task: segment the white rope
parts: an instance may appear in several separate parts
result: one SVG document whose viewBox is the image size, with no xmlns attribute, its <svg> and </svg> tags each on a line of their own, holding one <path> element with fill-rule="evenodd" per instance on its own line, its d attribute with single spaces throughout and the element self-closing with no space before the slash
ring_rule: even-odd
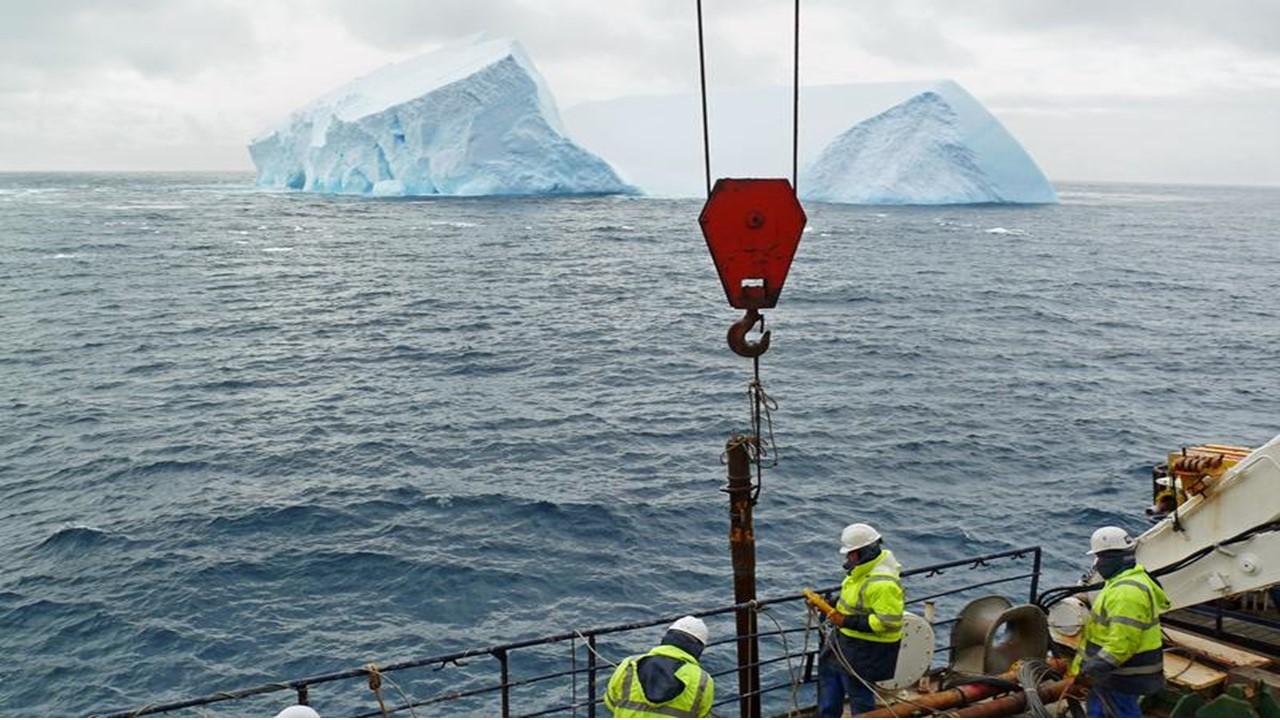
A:
<svg viewBox="0 0 1280 720">
<path fill-rule="evenodd" d="M 756 604 L 752 600 L 751 607 L 756 613 L 765 615 L 776 627 L 782 642 L 784 654 L 787 662 L 787 666 L 790 679 L 791 698 L 793 717 L 799 716 L 798 691 L 800 680 L 793 664 L 786 635 L 781 625 L 771 612 L 764 607 Z M 806 654 L 809 627 L 806 623 Z"/>
<path fill-rule="evenodd" d="M 827 636 L 827 644 L 834 650 L 833 655 L 847 672 L 865 687 L 871 691 L 878 701 L 882 703 L 891 715 L 895 718 L 899 717 L 893 709 L 889 698 L 882 694 L 874 684 L 867 681 L 854 669 L 844 654 L 843 650 L 837 638 L 838 630 L 833 624 L 831 632 Z"/>
<path fill-rule="evenodd" d="M 613 667 L 618 667 L 618 663 L 612 662 L 603 656 L 593 648 L 591 643 L 579 630 L 574 630 L 575 634 L 584 641 L 586 647 L 590 653 L 594 655 L 600 660 Z"/>
</svg>

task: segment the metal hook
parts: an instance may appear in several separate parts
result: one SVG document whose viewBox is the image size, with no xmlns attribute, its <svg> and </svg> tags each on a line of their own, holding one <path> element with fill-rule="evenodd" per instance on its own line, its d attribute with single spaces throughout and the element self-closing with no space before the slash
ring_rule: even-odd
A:
<svg viewBox="0 0 1280 720">
<path fill-rule="evenodd" d="M 758 342 L 751 342 L 746 339 L 747 333 L 758 323 L 764 329 L 764 317 L 754 308 L 748 308 L 743 318 L 731 325 L 727 333 L 728 346 L 738 355 L 749 358 L 757 358 L 768 350 L 770 343 L 771 331 L 764 330 Z"/>
</svg>

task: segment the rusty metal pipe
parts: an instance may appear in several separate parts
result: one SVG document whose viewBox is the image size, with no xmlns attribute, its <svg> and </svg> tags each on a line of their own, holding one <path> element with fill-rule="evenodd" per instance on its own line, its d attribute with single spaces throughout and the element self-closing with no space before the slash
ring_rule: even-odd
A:
<svg viewBox="0 0 1280 720">
<path fill-rule="evenodd" d="M 1004 697 L 998 698 L 990 701 L 952 710 L 949 714 L 954 717 L 1002 717 L 1011 716 L 1027 710 L 1026 694 L 1022 692 L 1017 692 Z M 1061 696 L 1070 680 L 1060 680 L 1039 685 L 1037 691 L 1042 702 L 1049 703 L 1056 702 Z"/>
<path fill-rule="evenodd" d="M 864 713 L 861 717 L 883 718 L 898 717 L 910 717 L 920 710 L 945 710 L 974 703 L 1002 692 L 1008 692 L 1007 687 L 983 683 L 970 683 L 919 697 L 910 702 L 901 702 Z"/>
<path fill-rule="evenodd" d="M 730 503 L 730 543 L 734 580 L 735 604 L 742 605 L 756 599 L 755 566 L 755 544 L 752 511 L 752 476 L 747 445 L 755 439 L 747 436 L 733 435 L 725 445 L 728 469 L 728 491 Z M 744 606 L 735 611 L 736 619 L 740 708 L 740 716 L 750 718 L 761 716 L 758 652 L 757 618 L 753 608 Z"/>
<path fill-rule="evenodd" d="M 918 697 L 909 702 L 901 702 L 865 713 L 861 717 L 910 717 L 922 709 L 935 710 L 948 710 L 956 707 L 970 705 L 1003 692 L 1009 692 L 1009 687 L 982 682 L 974 682 Z M 1012 669 L 995 677 L 1013 683 L 1017 682 L 1018 669 L 1016 664 Z M 1061 673 L 1065 668 L 1065 662 L 1055 659 L 1049 662 L 1050 666 Z"/>
</svg>

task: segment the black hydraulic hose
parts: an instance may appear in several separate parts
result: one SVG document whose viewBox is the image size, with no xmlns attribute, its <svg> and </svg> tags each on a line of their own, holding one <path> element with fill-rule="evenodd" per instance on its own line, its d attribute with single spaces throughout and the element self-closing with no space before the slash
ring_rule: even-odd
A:
<svg viewBox="0 0 1280 720">
<path fill-rule="evenodd" d="M 1009 691 L 1019 691 L 1023 687 L 1018 683 L 1005 678 L 980 674 L 958 673 L 952 672 L 941 685 L 941 689 L 951 689 L 962 685 L 978 683 L 986 684 Z"/>
</svg>

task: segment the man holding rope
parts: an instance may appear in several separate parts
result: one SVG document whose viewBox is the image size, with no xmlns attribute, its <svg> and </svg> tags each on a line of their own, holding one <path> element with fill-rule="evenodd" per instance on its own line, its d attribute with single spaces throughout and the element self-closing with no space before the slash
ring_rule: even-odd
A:
<svg viewBox="0 0 1280 720">
<path fill-rule="evenodd" d="M 855 715 L 875 709 L 877 694 L 871 683 L 894 677 L 901 640 L 904 610 L 904 594 L 900 579 L 900 565 L 889 550 L 882 548 L 881 535 L 869 525 L 859 523 L 846 526 L 841 535 L 841 553 L 845 559 L 843 567 L 846 572 L 838 599 L 827 617 L 834 628 L 826 636 L 819 663 L 818 715 L 822 717 L 841 717 L 846 696 L 850 699 L 850 711 Z"/>
</svg>

